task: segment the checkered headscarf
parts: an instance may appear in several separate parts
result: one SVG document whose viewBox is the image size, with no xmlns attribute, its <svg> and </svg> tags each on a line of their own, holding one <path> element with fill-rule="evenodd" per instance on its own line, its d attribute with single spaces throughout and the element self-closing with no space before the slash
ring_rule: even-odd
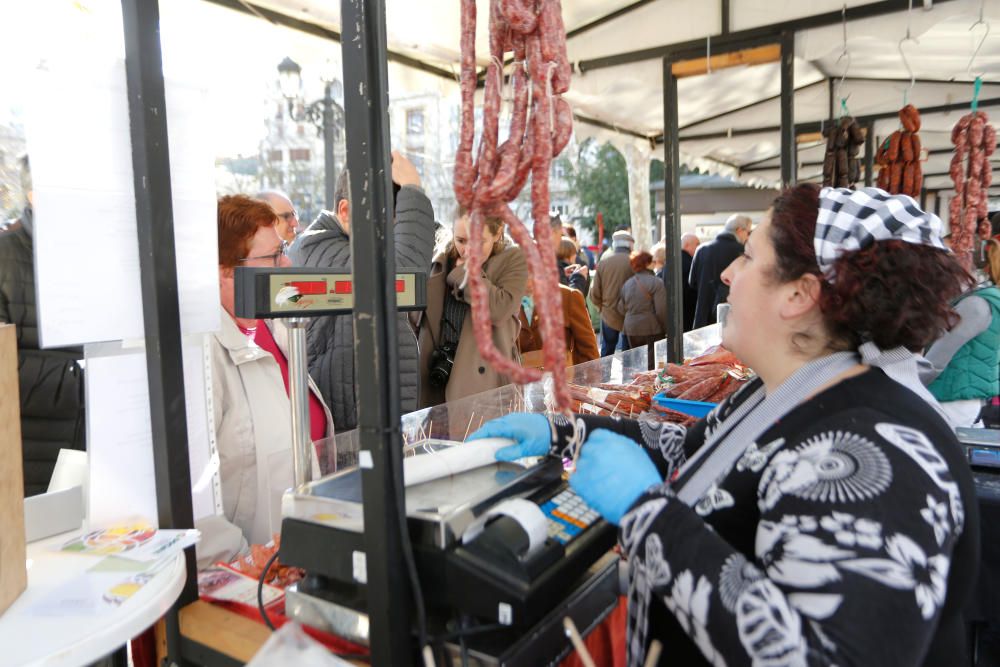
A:
<svg viewBox="0 0 1000 667">
<path fill-rule="evenodd" d="M 910 243 L 928 245 L 947 251 L 941 239 L 942 222 L 936 215 L 922 211 L 914 199 L 905 195 L 891 195 L 877 188 L 850 189 L 826 187 L 820 191 L 820 206 L 814 239 L 814 246 L 819 267 L 828 279 L 833 279 L 832 267 L 835 260 L 843 253 L 862 249 L 877 241 L 896 239 Z"/>
</svg>

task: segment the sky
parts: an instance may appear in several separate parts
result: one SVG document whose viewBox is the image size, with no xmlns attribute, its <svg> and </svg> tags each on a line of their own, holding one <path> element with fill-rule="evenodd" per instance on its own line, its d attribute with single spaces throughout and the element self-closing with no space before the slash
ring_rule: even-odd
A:
<svg viewBox="0 0 1000 667">
<path fill-rule="evenodd" d="M 265 20 L 199 0 L 171 0 L 161 3 L 161 43 L 165 73 L 201 83 L 210 92 L 207 113 L 212 115 L 216 156 L 256 155 L 264 129 L 265 101 L 270 98 L 277 79 L 277 64 L 287 55 L 300 64 L 305 95 L 309 101 L 322 95 L 321 69 L 340 71 L 340 47 L 335 43 L 271 24 Z M 0 62 L 4 63 L 3 84 L 0 88 L 0 122 L 18 121 L 23 115 L 26 92 L 31 84 L 32 71 L 43 61 L 51 64 L 68 62 L 78 67 L 124 57 L 120 0 L 0 0 Z M 409 89 L 426 87 L 429 82 L 396 80 L 398 85 Z"/>
</svg>

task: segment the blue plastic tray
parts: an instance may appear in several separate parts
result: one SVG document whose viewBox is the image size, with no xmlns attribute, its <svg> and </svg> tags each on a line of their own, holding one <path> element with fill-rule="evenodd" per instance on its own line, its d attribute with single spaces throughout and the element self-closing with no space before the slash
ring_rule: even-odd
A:
<svg viewBox="0 0 1000 667">
<path fill-rule="evenodd" d="M 717 403 L 694 401 L 668 397 L 662 393 L 654 396 L 653 399 L 658 405 L 699 418 L 706 416 L 712 409 L 716 407 Z"/>
</svg>

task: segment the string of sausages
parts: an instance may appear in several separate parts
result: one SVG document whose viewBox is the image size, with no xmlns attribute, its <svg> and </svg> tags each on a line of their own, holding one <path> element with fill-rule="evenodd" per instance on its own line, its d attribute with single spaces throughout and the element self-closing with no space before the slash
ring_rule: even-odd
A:
<svg viewBox="0 0 1000 667">
<path fill-rule="evenodd" d="M 865 141 L 865 135 L 856 120 L 849 116 L 844 116 L 836 123 L 826 126 L 822 131 L 822 135 L 827 138 L 827 143 L 823 166 L 823 186 L 854 187 L 860 176 L 860 166 L 858 155 L 861 147 Z"/>
<path fill-rule="evenodd" d="M 534 297 L 540 320 L 545 368 L 553 374 L 555 407 L 566 411 L 571 404 L 565 374 L 565 349 L 563 315 L 549 217 L 549 177 L 551 161 L 568 143 L 572 130 L 572 111 L 560 95 L 569 89 L 571 69 L 566 52 L 566 40 L 560 0 L 490 0 L 489 33 L 490 62 L 485 76 L 482 129 L 477 155 L 473 161 L 475 125 L 474 102 L 477 80 L 475 46 L 476 0 L 461 0 L 461 123 L 454 175 L 455 198 L 470 215 L 470 253 L 467 270 L 475 334 L 480 353 L 496 370 L 520 384 L 541 380 L 542 372 L 523 367 L 500 352 L 493 343 L 488 288 L 482 277 L 484 220 L 489 215 L 502 219 L 525 256 L 534 285 Z M 498 145 L 499 123 L 504 84 L 504 57 L 513 53 L 509 82 L 513 92 L 508 139 Z M 530 173 L 534 238 L 508 205 L 522 190 Z"/>
<path fill-rule="evenodd" d="M 916 198 L 920 196 L 923 180 L 923 175 L 920 162 L 922 146 L 918 132 L 921 126 L 919 111 L 912 105 L 907 105 L 898 112 L 903 128 L 893 132 L 879 148 L 875 160 L 880 166 L 877 183 L 878 187 L 892 194 L 903 194 Z"/>
<path fill-rule="evenodd" d="M 963 116 L 952 129 L 951 141 L 956 146 L 949 170 L 949 174 L 955 186 L 955 195 L 949 206 L 951 234 L 951 247 L 966 270 L 971 270 L 974 238 L 977 234 L 985 240 L 990 237 L 990 226 L 988 218 L 988 190 L 992 180 L 992 172 L 988 158 L 995 150 L 997 138 L 995 128 L 989 124 L 987 115 L 981 111 L 976 111 Z"/>
</svg>

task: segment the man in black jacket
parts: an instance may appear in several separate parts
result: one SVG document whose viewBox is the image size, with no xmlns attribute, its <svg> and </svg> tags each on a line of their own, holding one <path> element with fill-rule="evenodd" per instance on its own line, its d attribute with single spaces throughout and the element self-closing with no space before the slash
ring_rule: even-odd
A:
<svg viewBox="0 0 1000 667">
<path fill-rule="evenodd" d="M 332 413 L 335 429 L 339 432 L 354 429 L 357 425 L 356 361 L 354 355 L 354 332 L 352 315 L 314 317 L 307 326 L 309 370 Z M 435 232 L 432 205 L 420 186 L 420 178 L 414 166 L 399 153 L 393 152 L 392 179 L 400 188 L 396 201 L 394 233 L 395 266 L 397 271 L 412 269 L 426 271 L 431 263 Z M 325 211 L 297 238 L 290 251 L 292 261 L 297 266 L 352 270 L 350 231 L 349 175 L 346 169 L 341 172 L 335 191 L 335 211 Z M 397 334 L 401 407 L 403 414 L 418 408 L 419 379 L 417 337 L 405 314 L 400 314 L 397 323 Z M 370 362 L 366 361 L 362 368 L 367 368 Z"/>
<path fill-rule="evenodd" d="M 21 157 L 22 190 L 26 193 L 27 203 L 19 220 L 0 236 L 0 322 L 15 324 L 18 350 L 19 387 L 25 496 L 46 492 L 60 448 L 84 449 L 83 373 L 77 361 L 83 357 L 80 349 L 39 349 L 33 261 L 33 235 L 34 227 L 31 184 L 28 157 Z"/>
<path fill-rule="evenodd" d="M 736 214 L 730 217 L 725 224 L 724 231 L 717 235 L 716 239 L 699 247 L 694 256 L 688 278 L 689 286 L 697 292 L 697 300 L 694 317 L 693 328 L 697 329 L 716 322 L 716 307 L 727 300 L 729 289 L 721 280 L 721 274 L 743 251 L 743 246 L 750 234 L 752 222 L 748 216 Z"/>
</svg>

